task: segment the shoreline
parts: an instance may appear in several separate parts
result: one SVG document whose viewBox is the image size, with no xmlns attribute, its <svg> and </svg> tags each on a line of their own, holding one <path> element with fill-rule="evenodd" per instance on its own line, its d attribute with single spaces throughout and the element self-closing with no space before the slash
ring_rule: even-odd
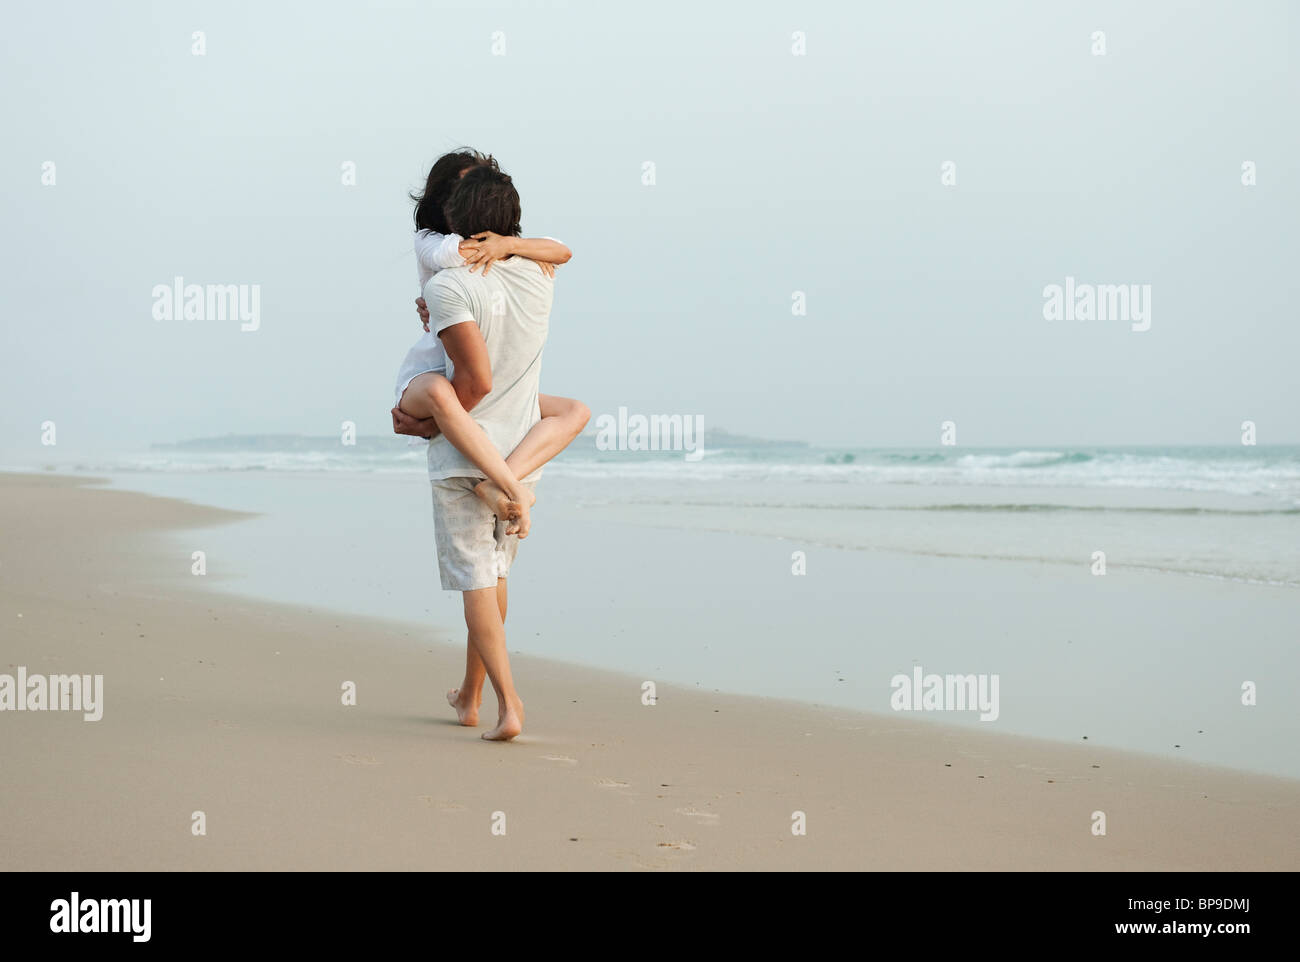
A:
<svg viewBox="0 0 1300 962">
<path fill-rule="evenodd" d="M 1133 553 L 1211 552 L 1261 534 L 1278 564 L 1289 565 L 1286 533 L 1216 516 L 1210 526 L 1176 517 L 1129 532 L 1131 520 L 1008 513 L 998 517 L 926 512 L 841 521 L 838 512 L 787 506 L 791 493 L 775 484 L 728 493 L 729 515 L 714 486 L 694 491 L 652 485 L 610 500 L 607 488 L 555 477 L 535 512 L 539 521 L 511 587 L 511 606 L 526 623 L 510 640 L 543 657 L 703 689 L 892 715 L 887 680 L 914 667 L 1001 675 L 1004 712 L 988 727 L 954 711 L 921 722 L 987 728 L 1067 744 L 1088 740 L 1116 749 L 1300 779 L 1300 719 L 1275 697 L 1244 710 L 1235 689 L 1241 681 L 1300 673 L 1300 655 L 1290 640 L 1299 598 L 1286 587 L 1187 576 L 1135 567 Z M 462 621 L 458 596 L 428 586 L 434 566 L 426 486 L 403 478 L 325 472 L 276 474 L 111 475 L 113 487 L 259 513 L 238 525 L 219 525 L 164 535 L 172 552 L 204 548 L 210 560 L 206 586 L 249 598 L 457 631 Z M 883 487 L 856 495 L 874 502 L 947 502 L 949 496 Z M 989 536 L 1019 547 L 1013 558 L 967 553 Z M 1105 546 L 1113 569 L 1099 580 L 1082 561 L 1095 547 Z M 806 552 L 809 577 L 791 578 L 791 549 Z M 1047 563 L 1035 549 L 1053 544 L 1075 561 Z M 908 549 L 918 538 L 942 550 L 921 554 Z M 1016 503 L 1034 502 L 1042 492 L 1016 490 Z M 843 493 L 819 489 L 815 497 L 842 503 Z M 1132 503 L 1132 494 L 1114 493 L 1104 504 Z M 828 534 L 845 546 L 820 547 Z"/>
<path fill-rule="evenodd" d="M 104 719 L 90 723 L 51 712 L 3 713 L 5 780 L 0 865 L 7 869 L 456 868 L 693 868 L 1294 869 L 1300 866 L 1300 781 L 1153 756 L 812 704 L 659 684 L 657 705 L 643 706 L 636 676 L 511 652 L 529 718 L 524 734 L 511 745 L 488 745 L 452 721 L 441 692 L 455 683 L 464 649 L 421 626 L 314 610 L 188 587 L 162 551 L 160 533 L 237 519 L 235 512 L 113 489 L 67 476 L 0 475 L 6 536 L 0 557 L 4 663 L 36 672 L 103 672 L 106 690 Z M 338 691 L 345 680 L 357 684 L 357 706 L 343 707 Z M 1092 812 L 1106 811 L 1108 835 L 1092 835 Z M 191 835 L 192 812 L 204 811 L 209 834 Z M 795 811 L 807 813 L 808 835 L 790 834 Z M 506 836 L 491 833 L 493 812 L 506 814 Z"/>
</svg>

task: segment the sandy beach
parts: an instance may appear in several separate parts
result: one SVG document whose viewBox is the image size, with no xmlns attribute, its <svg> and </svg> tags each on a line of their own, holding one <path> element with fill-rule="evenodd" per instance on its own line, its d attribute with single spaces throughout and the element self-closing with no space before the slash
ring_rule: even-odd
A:
<svg viewBox="0 0 1300 962">
<path fill-rule="evenodd" d="M 90 723 L 74 712 L 3 712 L 0 742 L 0 867 L 9 870 L 394 869 L 398 870 L 611 869 L 904 869 L 1271 870 L 1300 868 L 1300 782 L 1138 755 L 762 698 L 723 695 L 659 684 L 657 705 L 642 705 L 640 679 L 529 657 L 526 632 L 511 639 L 512 659 L 528 713 L 527 731 L 513 744 L 491 745 L 454 723 L 441 695 L 460 675 L 464 644 L 431 628 L 230 597 L 203 588 L 163 533 L 239 520 L 241 515 L 54 476 L 0 475 L 0 672 L 103 674 L 103 718 Z M 356 683 L 356 706 L 341 704 L 344 683 Z M 1107 834 L 1093 835 L 1093 812 L 1105 812 Z M 807 835 L 791 834 L 796 811 L 806 815 Z M 195 812 L 204 812 L 206 835 L 190 831 Z"/>
</svg>

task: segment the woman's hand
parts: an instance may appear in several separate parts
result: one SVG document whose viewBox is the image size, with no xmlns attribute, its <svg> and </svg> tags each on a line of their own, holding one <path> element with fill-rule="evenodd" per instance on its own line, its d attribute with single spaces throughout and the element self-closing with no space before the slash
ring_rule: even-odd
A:
<svg viewBox="0 0 1300 962">
<path fill-rule="evenodd" d="M 422 297 L 418 297 L 415 302 L 417 306 L 417 312 L 425 332 L 430 332 L 429 320 L 430 316 L 425 299 Z"/>
<path fill-rule="evenodd" d="M 472 273 L 481 265 L 485 276 L 489 272 L 491 263 L 513 255 L 516 238 L 503 236 L 490 231 L 471 236 L 458 247 Z"/>
<path fill-rule="evenodd" d="M 544 261 L 534 261 L 542 270 L 545 275 L 553 279 L 555 275 L 555 265 Z"/>
</svg>

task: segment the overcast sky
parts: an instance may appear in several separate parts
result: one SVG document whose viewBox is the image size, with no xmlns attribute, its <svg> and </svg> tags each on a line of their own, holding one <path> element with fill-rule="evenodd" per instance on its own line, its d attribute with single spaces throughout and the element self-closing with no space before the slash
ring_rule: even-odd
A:
<svg viewBox="0 0 1300 962">
<path fill-rule="evenodd" d="M 575 253 L 559 273 L 542 389 L 585 399 L 595 412 L 702 414 L 705 427 L 839 445 L 935 445 L 941 420 L 957 421 L 962 445 L 1236 443 L 1242 419 L 1257 421 L 1260 443 L 1300 442 L 1297 251 L 1300 84 L 1288 53 L 1300 17 L 1288 3 L 649 3 L 82 2 L 27 3 L 7 9 L 0 44 L 4 289 L 0 464 L 37 457 L 42 421 L 57 423 L 60 454 L 235 432 L 336 435 L 344 419 L 366 433 L 386 432 L 395 368 L 418 333 L 408 199 L 438 153 L 465 143 L 495 153 L 522 191 L 524 233 L 559 236 Z M 1045 321 L 1043 289 L 1070 276 L 1080 284 L 1151 284 L 1150 330 L 1134 331 L 1126 320 Z M 260 285 L 260 329 L 249 332 L 235 320 L 155 320 L 153 289 L 179 275 L 188 283 Z M 806 296 L 806 314 L 791 313 L 795 291 Z M 356 186 L 341 183 L 346 162 L 355 164 Z M 1258 183 L 1241 183 L 1248 160 Z M 940 182 L 950 160 L 957 183 Z"/>
</svg>

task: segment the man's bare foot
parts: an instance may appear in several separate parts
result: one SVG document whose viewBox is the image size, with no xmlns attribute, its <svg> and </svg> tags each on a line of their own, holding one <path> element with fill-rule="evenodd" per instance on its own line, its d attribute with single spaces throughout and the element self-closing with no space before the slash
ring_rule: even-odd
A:
<svg viewBox="0 0 1300 962">
<path fill-rule="evenodd" d="M 484 740 L 497 741 L 509 741 L 521 733 L 524 719 L 523 703 L 516 699 L 507 705 L 504 711 L 499 711 L 498 723 L 494 728 L 480 735 Z"/>
<path fill-rule="evenodd" d="M 506 534 L 517 534 L 521 539 L 526 537 L 531 527 L 530 507 L 536 502 L 536 496 L 525 488 L 523 492 L 527 497 L 523 500 L 513 499 L 496 484 L 488 479 L 475 486 L 475 493 L 493 512 L 498 519 L 507 522 Z"/>
<path fill-rule="evenodd" d="M 469 702 L 468 698 L 462 701 L 460 695 L 460 689 L 452 689 L 447 692 L 447 700 L 456 712 L 460 725 L 468 727 L 476 727 L 478 723 L 478 711 L 480 706 L 478 702 Z"/>
</svg>

